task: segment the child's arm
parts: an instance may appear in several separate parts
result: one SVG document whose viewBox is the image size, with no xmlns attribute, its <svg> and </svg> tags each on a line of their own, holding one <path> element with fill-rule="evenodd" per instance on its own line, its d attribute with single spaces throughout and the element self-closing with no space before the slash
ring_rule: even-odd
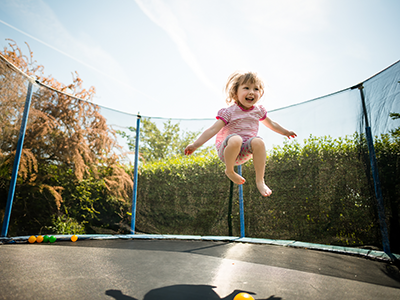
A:
<svg viewBox="0 0 400 300">
<path fill-rule="evenodd" d="M 185 155 L 189 155 L 193 153 L 194 151 L 205 143 L 218 133 L 225 125 L 224 121 L 220 119 L 218 119 L 211 127 L 205 130 L 195 142 L 189 145 L 185 148 Z"/>
<path fill-rule="evenodd" d="M 261 120 L 262 124 L 263 124 L 270 129 L 278 133 L 287 136 L 290 140 L 291 136 L 293 138 L 297 137 L 297 134 L 293 131 L 288 130 L 284 128 L 279 124 L 277 122 L 273 121 L 268 117 L 266 117 L 262 122 Z"/>
</svg>

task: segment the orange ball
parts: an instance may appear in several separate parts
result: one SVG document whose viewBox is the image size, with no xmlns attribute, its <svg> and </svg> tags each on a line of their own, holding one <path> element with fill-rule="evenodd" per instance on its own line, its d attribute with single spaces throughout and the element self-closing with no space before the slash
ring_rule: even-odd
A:
<svg viewBox="0 0 400 300">
<path fill-rule="evenodd" d="M 43 236 L 39 235 L 36 239 L 36 242 L 39 243 L 43 242 L 43 238 L 44 240 Z"/>
<path fill-rule="evenodd" d="M 35 243 L 36 239 L 36 237 L 32 235 L 32 236 L 29 237 L 28 242 L 31 243 Z"/>
<path fill-rule="evenodd" d="M 71 235 L 71 240 L 72 242 L 76 242 L 78 239 L 79 238 L 75 235 L 73 235 L 72 237 Z"/>
<path fill-rule="evenodd" d="M 247 293 L 243 293 L 245 292 L 237 294 L 234 298 L 234 300 L 254 300 L 254 298 L 250 295 Z"/>
</svg>

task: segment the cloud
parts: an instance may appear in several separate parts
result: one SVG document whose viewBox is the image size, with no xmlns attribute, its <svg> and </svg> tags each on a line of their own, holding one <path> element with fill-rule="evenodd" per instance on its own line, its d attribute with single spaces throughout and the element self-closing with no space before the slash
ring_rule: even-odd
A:
<svg viewBox="0 0 400 300">
<path fill-rule="evenodd" d="M 268 72 L 280 72 L 284 76 L 288 69 L 300 63 L 301 69 L 310 61 L 316 59 L 315 53 L 309 51 L 303 42 L 299 43 L 302 37 L 306 38 L 321 31 L 328 26 L 326 19 L 326 0 L 305 0 L 300 2 L 296 0 L 271 1 L 267 0 L 247 0 L 211 1 L 207 0 L 186 2 L 184 1 L 136 0 L 137 4 L 149 18 L 166 32 L 175 43 L 182 58 L 186 62 L 201 81 L 220 95 L 219 89 L 214 88 L 215 83 L 222 83 L 230 73 L 237 69 L 246 70 L 258 70 L 262 64 Z"/>
<path fill-rule="evenodd" d="M 136 2 L 141 9 L 153 22 L 164 30 L 170 37 L 176 45 L 182 58 L 193 71 L 200 80 L 209 88 L 218 94 L 218 91 L 205 73 L 197 58 L 188 43 L 188 32 L 184 29 L 186 27 L 173 11 L 170 6 L 167 5 L 165 1 L 159 0 L 136 0 Z M 191 14 L 188 10 L 184 13 Z M 181 9 L 184 6 L 180 6 Z"/>
<path fill-rule="evenodd" d="M 15 27 L 8 23 L 1 20 L 0 19 L 0 23 L 2 23 L 7 26 L 17 31 L 34 40 L 44 45 L 65 56 L 66 56 L 79 63 L 102 74 L 107 76 L 107 74 L 100 70 L 99 70 L 83 61 L 57 48 L 52 45 L 47 43 L 40 39 L 26 32 Z"/>
<path fill-rule="evenodd" d="M 241 10 L 243 14 L 248 16 L 248 17 L 254 25 L 266 30 L 283 33 L 303 33 L 321 31 L 327 28 L 326 14 L 327 0 L 304 0 L 300 1 L 296 0 L 283 0 L 279 1 L 263 0 L 250 0 L 245 3 L 240 1 L 238 2 L 232 2 L 237 4 L 237 8 Z"/>
<path fill-rule="evenodd" d="M 132 86 L 131 82 L 127 82 L 129 76 L 114 56 L 103 50 L 102 46 L 89 38 L 91 37 L 86 34 L 80 34 L 80 38 L 76 38 L 77 34 L 68 31 L 51 8 L 43 1 L 26 2 L 25 1 L 7 1 L 7 13 L 16 17 L 15 23 L 20 24 L 17 26 L 23 28 L 29 26 L 29 28 L 23 30 L 2 20 L 0 22 L 9 27 L 65 56 L 94 71 L 104 77 L 110 79 L 119 84 L 129 91 L 142 95 L 149 99 L 153 100 L 153 98 Z M 26 31 L 32 31 L 36 34 L 31 34 Z"/>
</svg>

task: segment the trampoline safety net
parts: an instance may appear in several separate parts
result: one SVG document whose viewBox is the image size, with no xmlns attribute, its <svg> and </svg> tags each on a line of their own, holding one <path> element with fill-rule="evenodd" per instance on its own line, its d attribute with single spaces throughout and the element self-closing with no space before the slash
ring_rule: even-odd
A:
<svg viewBox="0 0 400 300">
<path fill-rule="evenodd" d="M 220 236 L 239 235 L 239 211 L 237 186 L 232 186 L 224 171 L 224 166 L 217 157 L 212 140 L 191 156 L 183 156 L 183 150 L 200 132 L 213 124 L 216 119 L 171 119 L 152 116 L 140 116 L 139 150 L 135 148 L 137 115 L 114 110 L 62 93 L 28 77 L 1 56 L 0 63 L 0 217 L 4 222 L 23 116 L 28 87 L 32 87 L 32 95 L 9 221 L 8 236 L 54 233 L 66 234 L 99 233 L 123 234 L 131 231 L 134 162 L 136 149 L 139 159 L 138 170 L 135 233 L 144 233 Z M 298 134 L 298 139 L 289 140 L 261 126 L 259 134 L 264 140 L 268 149 L 266 165 L 266 181 L 274 193 L 268 198 L 261 197 L 255 185 L 255 173 L 251 160 L 242 166 L 243 175 L 247 180 L 243 187 L 246 237 L 302 241 L 322 244 L 381 248 L 384 241 L 382 223 L 387 227 L 387 238 L 394 253 L 400 253 L 400 132 L 400 61 L 381 72 L 357 85 L 323 97 L 268 112 L 269 117 Z M 382 198 L 382 207 L 379 206 L 366 136 L 366 127 L 371 129 Z M 264 105 L 268 108 L 268 99 L 264 99 Z"/>
</svg>

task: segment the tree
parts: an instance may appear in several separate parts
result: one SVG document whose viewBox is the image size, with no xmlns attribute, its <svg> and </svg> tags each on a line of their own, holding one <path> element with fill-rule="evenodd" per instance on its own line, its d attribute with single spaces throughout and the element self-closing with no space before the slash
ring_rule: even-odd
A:
<svg viewBox="0 0 400 300">
<path fill-rule="evenodd" d="M 395 129 L 390 131 L 390 133 L 391 133 L 393 137 L 398 138 L 400 138 L 400 127 L 399 127 Z M 400 113 L 390 113 L 390 116 L 393 120 L 400 119 Z"/>
<path fill-rule="evenodd" d="M 140 158 L 145 162 L 152 162 L 157 160 L 169 158 L 182 155 L 184 150 L 187 145 L 193 142 L 200 132 L 182 132 L 178 123 L 174 124 L 169 120 L 163 123 L 163 130 L 160 130 L 155 123 L 150 120 L 152 119 L 142 118 L 140 129 Z M 129 129 L 134 135 L 130 135 L 122 131 L 116 132 L 126 139 L 130 150 L 135 151 L 136 127 L 129 127 Z M 210 151 L 210 147 L 205 147 L 203 151 L 196 152 L 196 155 Z"/>
<path fill-rule="evenodd" d="M 54 215 L 67 215 L 81 222 L 95 220 L 103 206 L 112 202 L 111 208 L 119 212 L 127 201 L 131 192 L 132 180 L 120 164 L 120 157 L 115 154 L 118 146 L 115 133 L 107 124 L 98 107 L 91 102 L 95 93 L 94 87 L 84 89 L 82 80 L 77 72 L 73 75 L 72 83 L 65 85 L 51 77 L 44 75 L 44 68 L 33 60 L 32 52 L 29 48 L 29 56 L 23 55 L 21 50 L 14 41 L 10 40 L 9 47 L 0 52 L 6 60 L 0 59 L 0 104 L 1 110 L 0 127 L 2 139 L 0 145 L 0 184 L 2 199 L 6 199 L 7 190 L 10 179 L 26 92 L 27 75 L 50 87 L 41 85 L 35 86 L 20 164 L 12 218 L 14 226 L 13 232 L 33 232 L 51 224 Z"/>
</svg>

